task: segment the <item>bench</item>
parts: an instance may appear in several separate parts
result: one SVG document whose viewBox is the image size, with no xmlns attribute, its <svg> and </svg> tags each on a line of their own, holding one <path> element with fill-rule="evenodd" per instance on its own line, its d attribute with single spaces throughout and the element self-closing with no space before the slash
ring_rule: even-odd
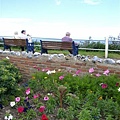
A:
<svg viewBox="0 0 120 120">
<path fill-rule="evenodd" d="M 4 50 L 7 49 L 9 49 L 11 52 L 11 47 L 12 47 L 16 46 L 21 47 L 21 48 L 23 52 L 24 48 L 27 48 L 27 52 L 31 51 L 34 52 L 34 43 L 28 43 L 28 39 L 16 39 L 12 38 L 14 39 L 7 38 L 3 38 L 4 46 Z"/>
<path fill-rule="evenodd" d="M 77 55 L 76 48 L 74 41 L 73 42 L 69 42 L 55 41 L 44 41 L 40 40 L 41 48 L 41 54 L 46 53 L 48 53 L 47 49 L 48 50 L 65 50 L 72 51 L 72 53 L 74 56 Z"/>
</svg>

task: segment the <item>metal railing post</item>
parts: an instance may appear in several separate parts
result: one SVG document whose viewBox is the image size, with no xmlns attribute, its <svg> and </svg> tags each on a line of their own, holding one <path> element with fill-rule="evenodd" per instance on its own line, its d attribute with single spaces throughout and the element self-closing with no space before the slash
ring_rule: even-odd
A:
<svg viewBox="0 0 120 120">
<path fill-rule="evenodd" d="M 108 43 L 109 39 L 108 36 L 105 40 L 105 58 L 109 57 L 108 56 Z"/>
</svg>

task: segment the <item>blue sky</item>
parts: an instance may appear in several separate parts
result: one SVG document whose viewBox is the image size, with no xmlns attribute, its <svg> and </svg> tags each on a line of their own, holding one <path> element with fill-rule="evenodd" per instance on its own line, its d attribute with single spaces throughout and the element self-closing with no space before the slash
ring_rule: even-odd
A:
<svg viewBox="0 0 120 120">
<path fill-rule="evenodd" d="M 60 38 L 64 36 L 67 31 L 71 32 L 71 37 L 74 38 L 88 39 L 90 35 L 94 39 L 104 39 L 104 37 L 113 36 L 117 37 L 120 32 L 120 0 L 0 0 L 0 36 L 3 35 L 13 35 L 15 31 L 19 31 L 19 35 L 21 30 L 24 29 L 30 34 L 33 36 L 40 37 L 47 37 Z"/>
</svg>

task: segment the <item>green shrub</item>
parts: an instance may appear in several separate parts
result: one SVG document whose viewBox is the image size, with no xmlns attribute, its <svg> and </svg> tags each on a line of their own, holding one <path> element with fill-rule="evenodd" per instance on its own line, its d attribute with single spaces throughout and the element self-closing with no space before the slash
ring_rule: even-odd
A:
<svg viewBox="0 0 120 120">
<path fill-rule="evenodd" d="M 21 75 L 18 69 L 12 64 L 7 60 L 5 59 L 6 60 L 1 60 L 0 63 L 0 101 L 4 101 L 6 98 L 9 99 L 7 98 L 11 99 L 11 97 L 7 97 L 9 98 L 5 97 L 8 95 L 15 95 L 17 93 L 19 94 L 21 92 L 17 84 L 21 79 Z"/>
</svg>

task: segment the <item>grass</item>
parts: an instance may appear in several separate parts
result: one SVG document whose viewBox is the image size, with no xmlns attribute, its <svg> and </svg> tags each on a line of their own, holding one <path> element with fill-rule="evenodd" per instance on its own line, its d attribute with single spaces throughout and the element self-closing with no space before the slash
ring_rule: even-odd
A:
<svg viewBox="0 0 120 120">
<path fill-rule="evenodd" d="M 88 55 L 92 57 L 95 56 L 97 56 L 101 58 L 105 58 L 105 52 L 103 51 L 97 51 L 83 50 L 79 50 L 79 54 L 82 55 L 88 56 L 86 55 Z M 61 54 L 59 53 L 64 54 L 66 55 L 70 53 L 66 50 L 61 50 L 63 51 L 59 50 L 48 50 L 48 53 L 51 54 Z M 120 57 L 120 52 L 109 52 L 108 54 L 108 58 L 115 59 L 119 59 Z M 18 50 L 22 50 L 19 48 L 13 47 L 12 50 L 17 51 Z M 39 47 L 36 47 L 35 51 L 37 52 L 41 52 L 40 51 Z M 0 48 L 1 49 L 3 50 L 3 48 L 1 45 Z"/>
<path fill-rule="evenodd" d="M 88 55 L 92 57 L 95 56 L 97 56 L 101 58 L 105 58 L 105 52 L 101 51 L 89 51 L 83 50 L 79 50 L 79 54 L 82 55 L 83 55 L 87 56 Z M 108 57 L 108 58 L 115 59 L 119 59 L 120 57 L 120 53 L 118 52 L 109 52 Z M 70 53 L 67 51 L 66 51 L 62 50 L 64 51 L 52 50 L 47 51 L 51 54 L 58 54 L 62 53 L 66 55 Z"/>
</svg>

